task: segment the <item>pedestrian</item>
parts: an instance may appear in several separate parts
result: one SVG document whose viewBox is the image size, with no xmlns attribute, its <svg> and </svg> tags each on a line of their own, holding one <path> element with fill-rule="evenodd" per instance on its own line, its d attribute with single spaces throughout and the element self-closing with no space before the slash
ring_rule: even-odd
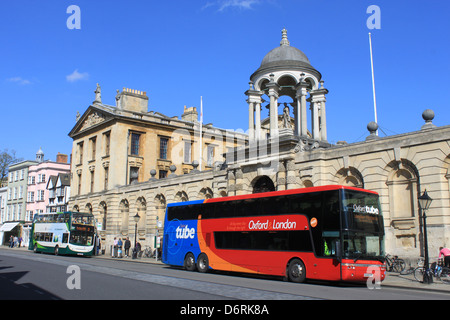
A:
<svg viewBox="0 0 450 320">
<path fill-rule="evenodd" d="M 122 258 L 122 249 L 123 243 L 121 238 L 119 238 L 118 241 L 118 257 L 121 258 Z"/>
<path fill-rule="evenodd" d="M 10 239 L 10 248 L 13 248 L 14 244 L 14 238 L 11 234 Z"/>
<path fill-rule="evenodd" d="M 97 255 L 101 254 L 100 253 L 101 247 L 101 241 L 100 237 L 97 237 Z"/>
<path fill-rule="evenodd" d="M 125 251 L 125 256 L 128 257 L 129 255 L 129 250 L 131 246 L 131 241 L 130 243 L 129 237 L 127 237 L 124 245 Z"/>
<path fill-rule="evenodd" d="M 117 257 L 118 243 L 118 241 L 116 237 L 114 237 L 113 248 L 113 255 L 112 253 L 113 258 Z"/>
<path fill-rule="evenodd" d="M 450 249 L 442 247 L 440 247 L 439 250 L 439 259 L 441 259 L 441 256 L 444 256 L 444 266 L 449 267 L 450 267 Z"/>
<path fill-rule="evenodd" d="M 136 251 L 138 255 L 139 255 L 139 254 L 141 250 L 141 246 L 140 242 L 137 242 L 136 245 Z"/>
<path fill-rule="evenodd" d="M 19 249 L 21 246 L 21 244 L 23 240 L 22 237 L 19 237 L 19 244 L 18 242 Z"/>
</svg>

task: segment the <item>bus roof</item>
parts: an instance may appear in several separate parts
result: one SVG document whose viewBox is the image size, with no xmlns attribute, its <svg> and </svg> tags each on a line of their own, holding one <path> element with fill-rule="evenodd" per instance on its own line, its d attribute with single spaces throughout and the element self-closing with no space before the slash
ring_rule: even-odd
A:
<svg viewBox="0 0 450 320">
<path fill-rule="evenodd" d="M 354 187 L 339 185 L 328 185 L 324 186 L 312 187 L 305 188 L 301 188 L 279 191 L 275 191 L 258 193 L 242 195 L 237 196 L 233 196 L 214 198 L 203 200 L 197 200 L 184 202 L 172 203 L 168 204 L 168 207 L 187 205 L 199 204 L 206 203 L 213 203 L 230 201 L 241 200 L 253 199 L 278 196 L 289 195 L 303 193 L 308 193 L 328 191 L 344 189 L 349 190 L 364 192 L 373 194 L 378 195 L 378 193 L 374 191 Z"/>
<path fill-rule="evenodd" d="M 68 211 L 64 212 L 51 212 L 39 213 L 38 215 L 42 216 L 43 215 L 53 215 L 58 214 L 75 213 L 81 215 L 93 215 L 92 213 L 84 212 Z"/>
</svg>

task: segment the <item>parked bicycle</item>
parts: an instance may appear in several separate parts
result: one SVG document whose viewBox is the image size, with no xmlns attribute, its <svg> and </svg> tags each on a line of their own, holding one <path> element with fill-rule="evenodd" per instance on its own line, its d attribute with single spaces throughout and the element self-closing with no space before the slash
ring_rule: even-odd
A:
<svg viewBox="0 0 450 320">
<path fill-rule="evenodd" d="M 143 255 L 144 257 L 151 258 L 152 256 L 152 251 L 150 247 L 148 247 L 144 250 Z"/>
<path fill-rule="evenodd" d="M 409 268 L 401 272 L 402 275 L 406 275 L 413 274 L 415 270 L 418 267 L 414 267 L 410 264 L 409 263 Z M 419 257 L 416 264 L 419 267 L 423 267 L 424 265 L 424 259 L 423 257 Z"/>
<path fill-rule="evenodd" d="M 424 273 L 427 272 L 429 276 L 430 277 L 434 277 L 442 282 L 450 284 L 450 268 L 443 266 L 442 258 L 438 260 L 438 262 L 433 262 L 427 270 L 425 266 L 421 266 L 417 267 L 414 271 L 414 275 L 415 279 L 419 282 L 423 282 Z"/>
<path fill-rule="evenodd" d="M 388 271 L 399 272 L 399 273 L 405 270 L 406 266 L 406 265 L 405 261 L 397 256 L 392 256 L 388 254 L 387 253 L 385 257 L 386 269 Z"/>
</svg>

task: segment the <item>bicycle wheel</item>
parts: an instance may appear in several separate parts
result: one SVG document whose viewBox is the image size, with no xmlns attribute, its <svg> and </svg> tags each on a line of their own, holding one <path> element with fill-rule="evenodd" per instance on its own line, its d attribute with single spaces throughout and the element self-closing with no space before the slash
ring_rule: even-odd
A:
<svg viewBox="0 0 450 320">
<path fill-rule="evenodd" d="M 385 261 L 386 267 L 386 271 L 390 272 L 391 270 L 392 272 L 392 261 L 388 258 L 387 257 Z"/>
<path fill-rule="evenodd" d="M 411 267 L 408 269 L 406 269 L 400 272 L 401 275 L 408 275 L 414 273 L 415 269 Z"/>
<path fill-rule="evenodd" d="M 393 270 L 395 272 L 399 272 L 399 273 L 405 270 L 406 266 L 406 264 L 404 260 L 402 259 L 396 259 L 394 263 Z"/>
<path fill-rule="evenodd" d="M 415 277 L 416 281 L 421 282 L 423 281 L 423 276 L 425 271 L 424 267 L 417 267 L 414 271 L 414 279 Z"/>
<path fill-rule="evenodd" d="M 445 283 L 450 284 L 450 268 L 446 267 L 442 267 L 442 270 L 440 274 L 440 280 L 444 282 Z"/>
</svg>

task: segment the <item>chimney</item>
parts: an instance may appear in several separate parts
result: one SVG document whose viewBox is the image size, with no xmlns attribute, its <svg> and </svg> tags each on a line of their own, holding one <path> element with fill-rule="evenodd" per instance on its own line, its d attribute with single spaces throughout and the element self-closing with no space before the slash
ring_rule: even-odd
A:
<svg viewBox="0 0 450 320">
<path fill-rule="evenodd" d="M 116 104 L 119 109 L 131 111 L 135 112 L 146 113 L 148 112 L 148 102 L 149 98 L 147 97 L 146 92 L 141 91 L 133 89 L 123 88 L 122 92 L 116 96 Z"/>
<path fill-rule="evenodd" d="M 192 107 L 188 108 L 185 106 L 184 107 L 184 112 L 182 115 L 182 120 L 192 122 L 197 122 L 198 120 L 198 113 L 196 107 Z"/>
<path fill-rule="evenodd" d="M 56 157 L 56 162 L 59 163 L 67 163 L 68 159 L 68 155 L 64 154 L 62 154 L 58 152 L 57 156 Z"/>
</svg>

